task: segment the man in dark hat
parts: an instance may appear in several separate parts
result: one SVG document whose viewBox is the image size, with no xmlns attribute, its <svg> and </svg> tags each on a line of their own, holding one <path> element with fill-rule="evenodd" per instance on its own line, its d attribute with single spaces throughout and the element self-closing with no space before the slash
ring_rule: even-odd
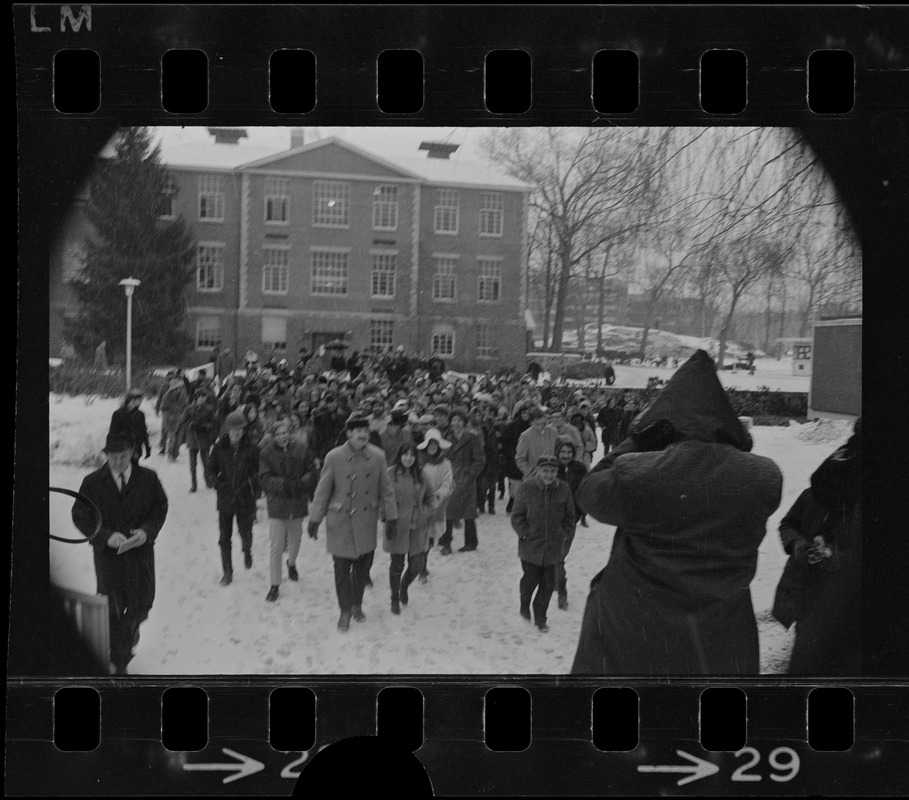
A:
<svg viewBox="0 0 909 800">
<path fill-rule="evenodd" d="M 124 675 L 139 639 L 139 626 L 147 619 L 155 597 L 154 543 L 167 516 L 168 500 L 156 473 L 132 460 L 133 440 L 118 434 L 108 434 L 104 450 L 108 462 L 84 478 L 79 491 L 97 506 L 102 520 L 101 529 L 91 541 L 97 582 L 97 592 L 108 597 L 111 672 Z M 77 528 L 87 537 L 94 533 L 96 521 L 92 509 L 84 502 L 76 501 L 72 509 L 72 519 Z"/>
<path fill-rule="evenodd" d="M 362 611 L 362 599 L 377 542 L 377 530 L 380 514 L 386 519 L 386 535 L 392 538 L 396 533 L 397 512 L 394 488 L 387 473 L 387 461 L 382 449 L 369 444 L 369 418 L 355 412 L 346 420 L 347 442 L 327 453 L 310 511 L 308 535 L 315 540 L 321 520 L 326 519 L 327 548 L 334 560 L 335 584 L 341 613 L 338 623 L 339 630 L 348 631 L 351 618 L 361 621 L 366 618 Z"/>
<path fill-rule="evenodd" d="M 758 547 L 766 534 L 766 521 L 780 504 L 782 476 L 774 461 L 750 453 L 752 441 L 736 415 L 716 375 L 715 365 L 706 352 L 698 350 L 674 375 L 632 427 L 631 435 L 596 465 L 579 486 L 577 500 L 582 509 L 601 522 L 617 526 L 608 564 L 592 581 L 572 672 L 576 674 L 757 674 L 759 670 L 758 636 L 749 587 L 756 570 Z"/>
</svg>

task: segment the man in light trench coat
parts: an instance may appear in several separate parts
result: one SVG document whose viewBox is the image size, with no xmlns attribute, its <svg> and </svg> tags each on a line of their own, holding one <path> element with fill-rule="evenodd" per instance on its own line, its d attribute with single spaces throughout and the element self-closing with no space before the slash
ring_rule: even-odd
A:
<svg viewBox="0 0 909 800">
<path fill-rule="evenodd" d="M 393 538 L 396 532 L 397 511 L 393 486 L 388 476 L 386 457 L 382 449 L 369 444 L 369 418 L 355 412 L 346 422 L 347 443 L 328 451 L 310 510 L 308 535 L 315 540 L 321 520 L 326 519 L 327 549 L 334 559 L 335 585 L 341 612 L 337 627 L 343 631 L 348 630 L 351 618 L 363 621 L 362 601 L 367 575 L 377 543 L 377 529 L 381 509 L 386 521 L 386 535 Z"/>
</svg>

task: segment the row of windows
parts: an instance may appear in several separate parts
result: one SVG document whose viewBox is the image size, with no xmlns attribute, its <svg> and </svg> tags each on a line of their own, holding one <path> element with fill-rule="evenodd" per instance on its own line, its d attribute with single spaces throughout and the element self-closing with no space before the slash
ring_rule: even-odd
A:
<svg viewBox="0 0 909 800">
<path fill-rule="evenodd" d="M 312 225 L 320 227 L 348 228 L 350 224 L 350 183 L 341 181 L 317 180 L 313 182 L 313 200 Z M 198 202 L 198 221 L 223 222 L 225 217 L 224 177 L 220 175 L 201 175 L 199 179 Z M 291 209 L 290 182 L 288 178 L 268 177 L 265 181 L 264 206 L 264 220 L 266 224 L 289 225 Z M 377 185 L 373 191 L 372 226 L 374 230 L 393 231 L 398 229 L 399 213 L 398 187 L 393 185 Z M 434 233 L 454 235 L 459 233 L 460 221 L 460 191 L 451 189 L 439 189 L 435 191 L 434 222 Z M 479 236 L 501 237 L 503 233 L 504 221 L 504 199 L 501 192 L 480 192 Z M 176 185 L 170 177 L 162 199 L 160 216 L 173 219 L 176 215 L 174 200 L 177 193 Z"/>
<path fill-rule="evenodd" d="M 287 351 L 287 317 L 262 317 L 261 339 L 263 346 L 268 350 Z M 198 318 L 196 328 L 196 350 L 209 351 L 222 345 L 221 318 L 214 316 Z M 395 345 L 395 320 L 371 320 L 370 325 L 368 349 L 375 352 L 384 352 Z M 433 355 L 451 357 L 456 356 L 454 327 L 446 324 L 440 324 L 433 327 L 430 339 L 430 348 Z M 474 327 L 476 342 L 476 353 L 478 357 L 487 358 L 497 357 L 499 353 L 494 333 L 487 323 L 477 323 Z"/>
<path fill-rule="evenodd" d="M 349 252 L 326 250 L 311 250 L 311 264 L 310 293 L 314 295 L 333 296 L 347 296 L 349 289 Z M 199 292 L 217 292 L 223 289 L 224 281 L 223 244 L 213 243 L 198 244 L 196 264 L 196 287 Z M 290 263 L 288 247 L 264 247 L 262 278 L 262 293 L 267 294 L 288 294 Z M 396 292 L 397 254 L 393 252 L 371 253 L 370 294 L 375 298 L 393 298 Z M 499 303 L 502 297 L 503 264 L 500 258 L 478 257 L 477 300 L 484 303 Z M 432 284 L 432 300 L 439 302 L 455 302 L 457 298 L 457 268 L 459 257 L 451 255 L 434 256 L 435 267 Z"/>
</svg>

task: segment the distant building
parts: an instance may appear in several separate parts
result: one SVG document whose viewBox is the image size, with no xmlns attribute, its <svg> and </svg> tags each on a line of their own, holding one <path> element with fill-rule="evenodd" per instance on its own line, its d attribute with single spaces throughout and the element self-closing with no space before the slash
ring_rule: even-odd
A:
<svg viewBox="0 0 909 800">
<path fill-rule="evenodd" d="M 171 176 L 170 190 L 162 203 L 161 222 L 183 217 L 197 239 L 194 282 L 186 290 L 187 318 L 195 348 L 186 357 L 187 364 L 203 363 L 215 347 L 227 346 L 240 354 L 250 347 L 260 354 L 287 353 L 290 361 L 302 345 L 311 350 L 333 339 L 344 338 L 354 350 L 380 351 L 402 345 L 411 352 L 438 353 L 453 369 L 481 371 L 495 365 L 521 363 L 526 347 L 527 271 L 527 211 L 530 186 L 488 168 L 449 157 L 452 148 L 427 147 L 430 157 L 386 159 L 332 137 L 306 144 L 292 132 L 292 149 L 277 152 L 239 143 L 243 129 L 209 129 L 218 143 L 164 148 L 163 160 Z M 59 353 L 63 318 L 75 312 L 75 300 L 65 283 L 79 267 L 81 241 L 91 235 L 78 205 L 55 253 L 51 267 L 51 354 Z"/>
</svg>

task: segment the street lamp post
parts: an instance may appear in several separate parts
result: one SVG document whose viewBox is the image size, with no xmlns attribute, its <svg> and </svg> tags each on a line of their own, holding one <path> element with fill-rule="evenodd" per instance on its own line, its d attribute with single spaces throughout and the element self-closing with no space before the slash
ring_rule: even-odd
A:
<svg viewBox="0 0 909 800">
<path fill-rule="evenodd" d="M 137 279 L 130 277 L 120 281 L 118 285 L 123 286 L 127 301 L 126 353 L 126 392 L 131 388 L 132 327 L 132 298 L 135 288 L 139 286 L 141 282 Z"/>
</svg>

